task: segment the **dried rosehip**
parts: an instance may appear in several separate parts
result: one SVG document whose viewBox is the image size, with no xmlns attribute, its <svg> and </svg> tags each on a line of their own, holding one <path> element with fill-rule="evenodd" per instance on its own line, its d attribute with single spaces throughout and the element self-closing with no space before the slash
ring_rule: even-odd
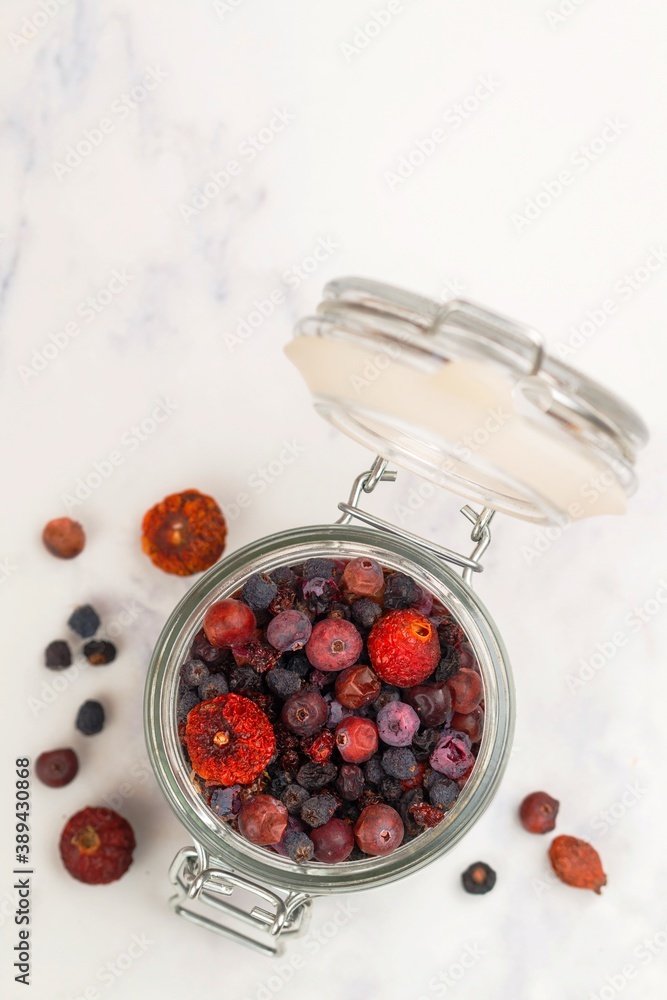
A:
<svg viewBox="0 0 667 1000">
<path fill-rule="evenodd" d="M 205 571 L 218 560 L 224 549 L 227 531 L 225 519 L 216 501 L 211 497 L 192 489 L 183 492 L 170 495 L 150 509 L 144 516 L 142 526 L 142 548 L 156 566 L 166 572 L 182 576 Z"/>
<path fill-rule="evenodd" d="M 196 705 L 190 712 L 187 718 L 185 738 L 187 748 L 193 768 L 197 774 L 206 779 L 227 786 L 237 784 L 246 785 L 252 782 L 265 768 L 274 754 L 276 741 L 273 728 L 265 713 L 246 697 L 230 693 Z"/>
<path fill-rule="evenodd" d="M 549 858 L 554 871 L 558 878 L 566 884 L 573 887 L 593 890 L 596 894 L 601 894 L 601 888 L 607 884 L 607 878 L 603 870 L 601 860 L 596 850 L 588 842 L 566 835 L 560 835 L 554 840 L 549 849 Z"/>
<path fill-rule="evenodd" d="M 428 619 L 411 609 L 392 611 L 375 624 L 368 638 L 368 650 L 372 665 L 378 677 L 384 682 L 404 688 L 409 688 L 424 681 L 436 668 L 440 659 L 440 649 L 437 633 Z"/>
<path fill-rule="evenodd" d="M 113 810 L 101 807 L 87 807 L 71 817 L 63 829 L 60 840 L 60 854 L 65 867 L 74 878 L 89 884 L 107 884 L 120 878 L 130 867 L 135 846 L 135 837 L 131 826 L 126 820 Z"/>
<path fill-rule="evenodd" d="M 41 782 L 50 787 L 57 788 L 66 786 L 73 780 L 78 771 L 79 763 L 75 751 L 69 748 L 65 748 L 41 753 L 36 760 L 35 771 L 37 776 Z"/>
<path fill-rule="evenodd" d="M 530 794 L 523 799 L 519 811 L 521 825 L 529 832 L 539 834 L 550 832 L 555 828 L 557 815 L 560 803 L 544 792 L 539 791 Z"/>
<path fill-rule="evenodd" d="M 83 527 L 77 522 L 66 516 L 49 521 L 43 529 L 42 540 L 48 552 L 60 559 L 70 559 L 79 555 L 84 550 L 86 538 Z"/>
</svg>

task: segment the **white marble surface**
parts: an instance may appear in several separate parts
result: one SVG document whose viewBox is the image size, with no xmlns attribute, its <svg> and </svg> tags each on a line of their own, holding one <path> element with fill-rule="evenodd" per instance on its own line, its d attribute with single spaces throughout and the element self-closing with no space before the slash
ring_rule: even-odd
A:
<svg viewBox="0 0 667 1000">
<path fill-rule="evenodd" d="M 84 764 L 77 780 L 62 792 L 34 787 L 33 983 L 29 991 L 12 983 L 11 815 L 2 806 L 2 996 L 55 1000 L 84 997 L 375 998 L 495 997 L 546 1000 L 664 997 L 667 942 L 665 835 L 665 606 L 665 529 L 665 198 L 667 83 L 664 5 L 601 1 L 549 0 L 298 3 L 244 0 L 215 3 L 5 0 L 0 11 L 2 101 L 0 221 L 2 433 L 3 802 L 10 802 L 13 757 L 74 741 Z M 312 938 L 294 951 L 304 962 L 285 984 L 288 971 L 175 920 L 168 908 L 167 865 L 186 838 L 147 771 L 141 728 L 141 697 L 149 653 L 163 621 L 187 584 L 155 571 L 138 548 L 138 527 L 145 508 L 169 492 L 191 486 L 213 493 L 231 513 L 238 493 L 250 493 L 253 502 L 230 521 L 230 550 L 278 528 L 329 520 L 366 455 L 313 416 L 305 389 L 280 352 L 296 317 L 313 306 L 323 281 L 345 272 L 373 276 L 438 296 L 462 293 L 542 328 L 551 344 L 576 343 L 572 330 L 612 301 L 599 327 L 587 327 L 572 360 L 639 406 L 653 433 L 628 516 L 574 526 L 532 561 L 521 552 L 535 541 L 535 529 L 503 518 L 479 590 L 496 617 L 513 657 L 518 691 L 517 741 L 503 787 L 483 820 L 449 858 L 391 888 L 317 903 Z M 118 806 L 138 831 L 136 863 L 120 884 L 90 890 L 62 871 L 54 844 L 66 815 L 101 799 Z M 521 832 L 514 817 L 518 800 L 538 786 L 562 799 L 560 829 L 596 842 L 610 881 L 601 899 L 546 881 L 545 842 Z M 119 640 L 122 655 L 108 671 L 82 671 L 59 693 L 40 662 L 45 643 L 60 634 L 71 606 L 89 599 L 109 622 L 133 608 Z M 42 523 L 64 512 L 64 498 L 115 451 L 115 471 L 73 509 L 90 536 L 84 556 L 69 564 L 48 558 L 38 541 Z M 410 525 L 446 543 L 463 541 L 456 500 L 443 495 L 425 501 Z M 498 869 L 498 888 L 485 899 L 466 897 L 457 885 L 461 869 L 481 856 Z M 76 738 L 72 722 L 80 701 L 98 695 L 109 706 L 110 724 L 97 739 Z M 400 161 L 437 128 L 441 140 L 412 176 L 396 180 Z M 619 631 L 627 641 L 583 684 L 568 682 Z M 390 517 L 418 483 L 404 474 L 374 508 Z M 263 489 L 255 473 L 280 455 L 287 441 L 299 454 Z M 248 337 L 242 324 L 273 293 L 274 312 Z M 390 9 L 390 21 L 361 49 L 371 13 Z M 194 202 L 212 172 L 228 172 L 225 189 Z M 94 142 L 79 164 L 67 151 L 95 129 Z M 543 207 L 528 224 L 516 219 L 539 193 Z M 168 420 L 150 425 L 158 401 L 168 401 Z M 341 926 L 329 941 L 321 934 L 339 909 Z M 125 958 L 134 936 L 151 942 Z M 475 953 L 460 982 L 460 956 Z"/>
</svg>

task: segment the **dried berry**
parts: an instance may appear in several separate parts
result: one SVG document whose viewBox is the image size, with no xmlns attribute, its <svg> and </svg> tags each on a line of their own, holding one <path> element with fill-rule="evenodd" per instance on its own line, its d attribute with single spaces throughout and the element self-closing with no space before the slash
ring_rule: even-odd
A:
<svg viewBox="0 0 667 1000">
<path fill-rule="evenodd" d="M 496 873 L 489 865 L 483 862 L 476 862 L 468 867 L 462 874 L 461 878 L 463 886 L 466 892 L 479 895 L 487 893 L 492 890 L 496 883 Z"/>
<path fill-rule="evenodd" d="M 288 855 L 293 862 L 300 863 L 305 863 L 313 858 L 315 849 L 314 844 L 310 837 L 304 831 L 295 831 L 286 834 L 283 842 Z"/>
<path fill-rule="evenodd" d="M 295 816 L 299 814 L 302 806 L 311 796 L 311 793 L 305 788 L 296 782 L 291 782 L 285 789 L 281 796 L 281 800 L 287 809 L 289 814 Z"/>
<path fill-rule="evenodd" d="M 357 764 L 369 760 L 378 749 L 378 728 L 372 720 L 358 716 L 353 715 L 342 720 L 335 729 L 335 737 L 337 749 L 344 761 Z"/>
<path fill-rule="evenodd" d="M 83 638 L 89 638 L 93 636 L 100 626 L 100 619 L 93 607 L 88 604 L 79 607 L 74 611 L 68 620 L 67 624 L 74 632 Z"/>
<path fill-rule="evenodd" d="M 239 832 L 250 842 L 261 845 L 271 845 L 280 842 L 287 826 L 288 818 L 287 810 L 281 802 L 269 795 L 259 794 L 244 803 L 238 817 Z"/>
<path fill-rule="evenodd" d="M 277 667 L 266 673 L 266 683 L 270 690 L 281 699 L 286 700 L 293 694 L 295 694 L 302 688 L 302 680 L 297 674 L 287 669 L 281 667 Z"/>
<path fill-rule="evenodd" d="M 184 576 L 204 571 L 218 560 L 224 549 L 227 531 L 225 519 L 220 508 L 213 498 L 193 489 L 170 495 L 150 509 L 144 516 L 142 526 L 142 549 L 157 567 L 168 573 Z"/>
<path fill-rule="evenodd" d="M 378 562 L 367 557 L 360 557 L 349 561 L 343 573 L 341 582 L 344 590 L 351 595 L 368 598 L 379 595 L 384 587 L 384 576 L 382 568 Z"/>
<path fill-rule="evenodd" d="M 370 630 L 376 622 L 382 615 L 382 608 L 378 603 L 366 598 L 362 598 L 353 602 L 350 611 L 352 621 L 359 627 L 365 630 Z"/>
<path fill-rule="evenodd" d="M 281 720 L 288 729 L 299 736 L 309 736 L 321 729 L 328 718 L 328 706 L 322 696 L 316 691 L 301 691 L 289 697 L 282 707 Z"/>
<path fill-rule="evenodd" d="M 418 764 L 412 751 L 407 747 L 401 747 L 390 748 L 384 752 L 382 756 L 382 765 L 385 771 L 390 776 L 402 780 L 407 780 L 415 776 L 418 771 Z"/>
<path fill-rule="evenodd" d="M 559 806 L 559 802 L 544 792 L 539 791 L 527 795 L 520 805 L 519 814 L 521 825 L 529 832 L 539 834 L 551 832 L 555 827 Z"/>
<path fill-rule="evenodd" d="M 354 837 L 359 848 L 367 854 L 374 856 L 383 856 L 390 853 L 401 844 L 404 834 L 404 825 L 400 815 L 393 807 L 379 803 L 364 808 L 354 828 Z"/>
<path fill-rule="evenodd" d="M 135 837 L 130 824 L 113 810 L 100 807 L 87 807 L 71 817 L 63 829 L 60 840 L 60 854 L 66 868 L 73 877 L 87 884 L 107 884 L 120 878 L 130 867 L 135 846 Z"/>
<path fill-rule="evenodd" d="M 308 580 L 315 578 L 323 578 L 327 579 L 332 577 L 334 572 L 334 561 L 326 558 L 313 558 L 306 561 L 303 572 L 303 579 Z"/>
<path fill-rule="evenodd" d="M 477 743 L 481 738 L 483 730 L 484 720 L 484 712 L 483 707 L 479 706 L 471 712 L 464 714 L 456 713 L 452 716 L 450 724 L 452 729 L 465 733 L 472 743 Z"/>
<path fill-rule="evenodd" d="M 365 782 L 363 771 L 357 765 L 349 764 L 343 764 L 340 769 L 335 787 L 338 794 L 346 801 L 354 801 L 358 799 L 364 790 Z"/>
<path fill-rule="evenodd" d="M 301 748 L 304 754 L 311 760 L 317 763 L 326 763 L 330 758 L 335 747 L 335 739 L 333 733 L 327 729 L 323 729 L 318 732 L 310 736 L 305 737 L 301 743 Z"/>
<path fill-rule="evenodd" d="M 376 700 L 381 690 L 381 684 L 375 673 L 369 666 L 357 665 L 345 669 L 336 677 L 335 688 L 336 699 L 345 707 L 352 709 L 357 709 Z"/>
<path fill-rule="evenodd" d="M 199 698 L 203 701 L 211 700 L 221 695 L 229 694 L 229 687 L 227 679 L 224 674 L 215 674 L 210 676 L 198 686 L 198 692 Z"/>
<path fill-rule="evenodd" d="M 325 619 L 317 623 L 313 628 L 311 636 L 305 648 L 308 659 L 315 668 L 324 671 L 339 671 L 356 663 L 363 647 L 363 641 L 360 634 L 354 625 L 344 619 Z"/>
<path fill-rule="evenodd" d="M 278 588 L 276 583 L 266 574 L 256 573 L 247 580 L 243 587 L 241 595 L 243 601 L 254 611 L 267 609 L 277 594 Z"/>
<path fill-rule="evenodd" d="M 275 736 L 272 725 L 266 715 L 250 699 L 234 694 L 229 694 L 201 703 L 193 708 L 188 715 L 186 729 L 186 743 L 190 759 L 195 772 L 203 778 L 227 786 L 238 784 L 246 785 L 253 781 L 267 765 L 275 751 Z"/>
<path fill-rule="evenodd" d="M 430 828 L 434 827 L 440 823 L 444 817 L 443 810 L 433 805 L 422 802 L 420 803 L 415 803 L 409 807 L 409 813 L 418 825 L 425 828 Z"/>
<path fill-rule="evenodd" d="M 474 670 L 467 668 L 461 668 L 447 683 L 451 696 L 453 711 L 460 714 L 466 714 L 472 712 L 480 703 L 483 693 L 482 681 L 480 675 Z"/>
<path fill-rule="evenodd" d="M 277 592 L 269 606 L 269 611 L 274 615 L 293 609 L 296 599 L 296 593 L 293 584 L 285 579 L 277 579 Z"/>
<path fill-rule="evenodd" d="M 573 887 L 593 890 L 596 894 L 601 894 L 601 888 L 607 884 L 607 878 L 603 870 L 601 860 L 596 850 L 588 842 L 566 835 L 560 835 L 554 840 L 549 849 L 549 858 L 554 871 L 558 878 L 566 884 Z"/>
<path fill-rule="evenodd" d="M 304 822 L 313 828 L 322 826 L 331 819 L 338 806 L 338 801 L 333 795 L 326 793 L 320 793 L 309 798 L 302 804 L 300 815 Z"/>
<path fill-rule="evenodd" d="M 207 638 L 211 645 L 218 647 L 232 647 L 242 645 L 249 642 L 252 638 L 256 628 L 256 619 L 251 609 L 245 603 L 232 599 L 223 599 L 211 605 L 205 614 L 203 626 Z"/>
<path fill-rule="evenodd" d="M 331 578 L 313 578 L 303 582 L 302 588 L 303 600 L 310 612 L 317 616 L 327 613 L 332 608 L 333 604 L 340 601 L 341 594 L 335 581 Z"/>
<path fill-rule="evenodd" d="M 298 769 L 296 777 L 299 784 L 311 792 L 320 790 L 335 780 L 338 773 L 338 769 L 336 765 L 330 762 L 322 765 L 312 762 L 308 762 Z"/>
<path fill-rule="evenodd" d="M 428 785 L 428 794 L 430 803 L 441 810 L 445 811 L 453 805 L 460 793 L 460 788 L 457 782 L 447 778 L 437 772 L 431 772 L 436 778 Z"/>
<path fill-rule="evenodd" d="M 388 575 L 384 597 L 384 607 L 391 610 L 406 609 L 418 602 L 422 596 L 421 589 L 411 578 L 401 573 L 395 572 Z"/>
<path fill-rule="evenodd" d="M 392 611 L 376 623 L 368 637 L 368 650 L 373 668 L 380 679 L 390 684 L 405 688 L 420 684 L 435 670 L 440 658 L 440 651 L 437 633 L 427 618 L 410 609 Z"/>
<path fill-rule="evenodd" d="M 49 553 L 61 559 L 70 559 L 79 555 L 84 550 L 86 539 L 82 525 L 66 516 L 49 521 L 43 529 L 42 540 Z"/>
<path fill-rule="evenodd" d="M 268 642 L 276 649 L 282 652 L 299 650 L 307 643 L 311 635 L 312 627 L 310 620 L 301 612 L 297 610 L 285 610 L 278 614 L 272 619 L 267 628 L 266 635 Z"/>
<path fill-rule="evenodd" d="M 97 640 L 93 640 L 84 644 L 83 652 L 89 662 L 93 666 L 106 665 L 115 660 L 117 653 L 115 645 L 109 641 Z"/>
<path fill-rule="evenodd" d="M 420 726 L 420 720 L 414 709 L 409 705 L 400 701 L 391 701 L 381 708 L 377 715 L 376 722 L 380 739 L 388 745 L 402 747 L 410 745 Z"/>
<path fill-rule="evenodd" d="M 258 674 L 263 674 L 272 669 L 277 663 L 279 659 L 279 654 L 267 644 L 259 640 L 252 640 L 242 645 L 234 646 L 232 651 L 235 661 L 238 666 L 250 665 Z"/>
<path fill-rule="evenodd" d="M 70 666 L 72 662 L 72 657 L 71 650 L 67 642 L 63 640 L 57 640 L 52 642 L 46 647 L 45 654 L 45 665 L 50 669 L 63 669 Z"/>
<path fill-rule="evenodd" d="M 417 685 L 403 692 L 403 700 L 415 710 L 422 723 L 427 727 L 433 727 L 443 725 L 450 717 L 452 713 L 452 701 L 450 691 L 446 683 Z"/>
<path fill-rule="evenodd" d="M 338 818 L 332 818 L 325 824 L 311 830 L 310 836 L 315 848 L 315 857 L 318 861 L 326 863 L 337 863 L 347 860 L 350 856 L 354 847 L 354 835 L 349 824 Z"/>
<path fill-rule="evenodd" d="M 78 758 L 74 750 L 70 748 L 65 748 L 42 753 L 38 756 L 35 766 L 35 772 L 39 780 L 48 787 L 59 788 L 68 785 L 76 776 L 79 767 Z"/>
<path fill-rule="evenodd" d="M 81 705 L 78 711 L 75 724 L 77 729 L 84 735 L 95 735 L 103 730 L 105 719 L 105 713 L 103 707 L 99 701 L 93 700 L 88 700 Z"/>
<path fill-rule="evenodd" d="M 241 808 L 242 802 L 240 794 L 241 790 L 241 785 L 234 785 L 226 788 L 216 788 L 213 792 L 210 799 L 210 806 L 213 811 L 223 819 L 227 819 L 232 818 L 237 815 Z"/>
<path fill-rule="evenodd" d="M 452 779 L 462 778 L 476 762 L 471 750 L 470 740 L 465 734 L 450 730 L 444 730 L 429 760 L 432 768 Z"/>
</svg>

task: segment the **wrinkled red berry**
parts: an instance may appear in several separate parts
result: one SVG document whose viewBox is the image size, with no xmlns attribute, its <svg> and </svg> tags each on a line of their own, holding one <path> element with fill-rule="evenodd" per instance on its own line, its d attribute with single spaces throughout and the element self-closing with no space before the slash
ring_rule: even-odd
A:
<svg viewBox="0 0 667 1000">
<path fill-rule="evenodd" d="M 368 760 L 376 751 L 378 747 L 378 733 L 376 725 L 372 720 L 362 717 L 353 715 L 345 718 L 336 726 L 335 733 L 336 746 L 343 760 L 350 763 L 358 763 Z"/>
<path fill-rule="evenodd" d="M 279 659 L 279 655 L 275 649 L 260 640 L 252 640 L 246 643 L 233 647 L 232 652 L 236 666 L 250 665 L 259 674 L 263 674 L 275 667 Z"/>
<path fill-rule="evenodd" d="M 61 559 L 70 559 L 79 555 L 84 550 L 86 539 L 84 529 L 79 523 L 66 516 L 49 521 L 43 529 L 42 540 L 49 553 Z"/>
<path fill-rule="evenodd" d="M 479 706 L 467 714 L 454 713 L 450 724 L 452 729 L 466 734 L 472 743 L 477 743 L 481 739 L 484 723 L 484 710 Z"/>
<path fill-rule="evenodd" d="M 287 809 L 280 801 L 267 794 L 258 794 L 244 803 L 238 815 L 238 824 L 239 832 L 250 842 L 260 845 L 270 845 L 278 843 L 281 839 L 286 829 L 289 816 Z"/>
<path fill-rule="evenodd" d="M 363 597 L 372 597 L 380 594 L 384 586 L 384 576 L 382 568 L 376 561 L 367 557 L 360 557 L 350 561 L 345 568 L 341 582 L 344 590 L 352 595 Z"/>
<path fill-rule="evenodd" d="M 216 500 L 193 489 L 170 495 L 150 509 L 144 516 L 142 526 L 142 548 L 156 566 L 166 572 L 178 575 L 189 575 L 206 570 L 218 560 L 224 549 L 227 531 L 225 519 Z"/>
<path fill-rule="evenodd" d="M 211 645 L 221 648 L 225 647 L 242 646 L 250 641 L 256 628 L 256 621 L 254 613 L 245 603 L 232 599 L 223 599 L 211 605 L 205 614 L 203 626 L 207 638 Z"/>
<path fill-rule="evenodd" d="M 283 706 L 281 720 L 290 731 L 300 736 L 309 736 L 321 729 L 328 717 L 328 706 L 323 697 L 316 691 L 299 691 L 287 699 Z"/>
<path fill-rule="evenodd" d="M 356 665 L 345 669 L 337 676 L 335 684 L 335 692 L 337 700 L 345 707 L 352 709 L 357 709 L 375 700 L 381 691 L 381 683 L 372 669 L 364 665 Z"/>
<path fill-rule="evenodd" d="M 354 827 L 354 835 L 357 845 L 364 853 L 374 856 L 383 856 L 392 852 L 401 844 L 404 834 L 404 824 L 398 812 L 390 806 L 380 803 L 371 805 L 363 809 Z"/>
<path fill-rule="evenodd" d="M 413 789 L 418 788 L 422 785 L 426 769 L 426 764 L 422 761 L 417 761 L 415 774 L 413 776 L 401 780 L 401 787 L 404 792 Z"/>
<path fill-rule="evenodd" d="M 452 706 L 455 712 L 461 714 L 467 714 L 473 711 L 480 703 L 483 693 L 482 681 L 480 675 L 474 670 L 467 668 L 461 668 L 447 683 L 452 699 Z"/>
<path fill-rule="evenodd" d="M 326 863 L 337 863 L 347 860 L 354 846 L 354 835 L 350 826 L 342 820 L 337 818 L 332 818 L 325 824 L 310 830 L 309 835 L 315 846 L 315 857 L 318 861 Z"/>
<path fill-rule="evenodd" d="M 375 624 L 368 638 L 368 651 L 374 671 L 382 681 L 407 689 L 421 683 L 434 671 L 440 661 L 440 647 L 437 634 L 429 620 L 410 608 L 392 611 Z"/>
<path fill-rule="evenodd" d="M 58 788 L 68 785 L 75 778 L 79 767 L 78 758 L 74 750 L 67 748 L 42 753 L 38 756 L 35 766 L 35 772 L 40 781 L 49 787 Z"/>
<path fill-rule="evenodd" d="M 323 729 L 318 732 L 310 736 L 304 738 L 301 743 L 301 748 L 306 756 L 311 760 L 317 763 L 326 763 L 330 758 L 335 747 L 335 738 L 332 732 L 327 729 Z"/>
<path fill-rule="evenodd" d="M 188 752 L 194 771 L 207 780 L 227 786 L 237 784 L 246 785 L 253 781 L 268 764 L 275 750 L 275 736 L 273 728 L 265 713 L 247 698 L 234 694 L 220 696 L 197 705 L 189 712 L 186 725 L 185 740 Z"/>
<path fill-rule="evenodd" d="M 452 779 L 462 778 L 474 765 L 475 759 L 470 747 L 470 742 L 467 736 L 458 732 L 445 730 L 438 741 L 437 745 L 430 757 L 430 763 L 432 768 Z"/>
<path fill-rule="evenodd" d="M 529 832 L 539 834 L 551 832 L 555 827 L 559 806 L 559 802 L 545 792 L 539 791 L 527 795 L 520 805 L 519 814 L 521 825 Z"/>
<path fill-rule="evenodd" d="M 445 815 L 442 809 L 426 803 L 423 802 L 419 803 L 414 803 L 409 807 L 408 811 L 419 827 L 430 828 L 434 827 L 440 823 Z"/>
<path fill-rule="evenodd" d="M 446 722 L 451 712 L 452 704 L 451 695 L 446 683 L 438 684 L 423 684 L 412 687 L 403 692 L 403 700 L 415 710 L 421 721 L 428 728 L 440 726 Z"/>
<path fill-rule="evenodd" d="M 596 850 L 588 842 L 566 835 L 560 835 L 554 840 L 549 849 L 549 857 L 554 871 L 560 880 L 573 887 L 593 890 L 596 894 L 601 894 L 601 888 L 607 884 L 607 878 L 603 870 L 601 860 Z"/>
<path fill-rule="evenodd" d="M 65 867 L 74 878 L 89 884 L 106 884 L 119 879 L 131 865 L 135 841 L 134 833 L 129 823 L 113 810 L 100 807 L 87 807 L 70 818 L 62 831 L 60 842 L 60 854 Z"/>
<path fill-rule="evenodd" d="M 329 618 L 319 622 L 313 627 L 311 636 L 305 648 L 307 657 L 312 666 L 322 671 L 339 671 L 356 663 L 364 645 L 361 635 L 352 623 L 340 618 Z"/>
</svg>

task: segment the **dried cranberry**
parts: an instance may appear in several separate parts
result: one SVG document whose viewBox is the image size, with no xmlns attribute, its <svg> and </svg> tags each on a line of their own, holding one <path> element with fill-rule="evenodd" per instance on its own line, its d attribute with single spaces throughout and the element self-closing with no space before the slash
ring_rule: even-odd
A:
<svg viewBox="0 0 667 1000">
<path fill-rule="evenodd" d="M 372 856 L 383 856 L 390 853 L 400 845 L 403 839 L 404 827 L 401 817 L 395 809 L 387 805 L 375 804 L 364 808 L 354 828 L 354 835 L 357 845 L 363 852 Z"/>
<path fill-rule="evenodd" d="M 555 827 L 559 806 L 559 802 L 544 792 L 539 791 L 530 794 L 523 799 L 519 811 L 519 816 L 522 825 L 528 832 L 542 834 L 552 831 Z"/>
<path fill-rule="evenodd" d="M 203 625 L 208 641 L 213 645 L 219 647 L 232 647 L 242 645 L 250 641 L 256 628 L 256 621 L 254 613 L 243 602 L 232 599 L 223 599 L 211 605 L 205 615 Z"/>
<path fill-rule="evenodd" d="M 465 714 L 455 713 L 452 717 L 450 724 L 452 729 L 465 733 L 469 738 L 472 743 L 477 743 L 481 738 L 483 730 L 484 720 L 484 710 L 479 706 L 470 712 Z"/>
<path fill-rule="evenodd" d="M 315 847 L 315 857 L 318 861 L 326 863 L 337 863 L 347 860 L 354 848 L 354 835 L 350 826 L 341 819 L 333 818 L 323 825 L 312 829 L 309 835 Z"/>
<path fill-rule="evenodd" d="M 351 716 L 342 720 L 336 728 L 335 733 L 336 744 L 339 752 L 344 761 L 351 763 L 359 763 L 368 760 L 376 751 L 378 747 L 378 733 L 376 725 L 372 720 L 357 716 Z"/>
<path fill-rule="evenodd" d="M 144 517 L 142 527 L 142 548 L 156 566 L 166 572 L 178 575 L 190 575 L 207 569 L 218 560 L 224 549 L 227 530 L 223 514 L 214 499 L 196 490 L 188 490 L 167 497 L 148 511 Z"/>
<path fill-rule="evenodd" d="M 288 812 L 283 803 L 269 795 L 259 794 L 244 803 L 238 815 L 238 824 L 239 832 L 250 842 L 260 845 L 270 845 L 278 843 L 281 839 L 287 826 L 288 818 Z"/>
</svg>

